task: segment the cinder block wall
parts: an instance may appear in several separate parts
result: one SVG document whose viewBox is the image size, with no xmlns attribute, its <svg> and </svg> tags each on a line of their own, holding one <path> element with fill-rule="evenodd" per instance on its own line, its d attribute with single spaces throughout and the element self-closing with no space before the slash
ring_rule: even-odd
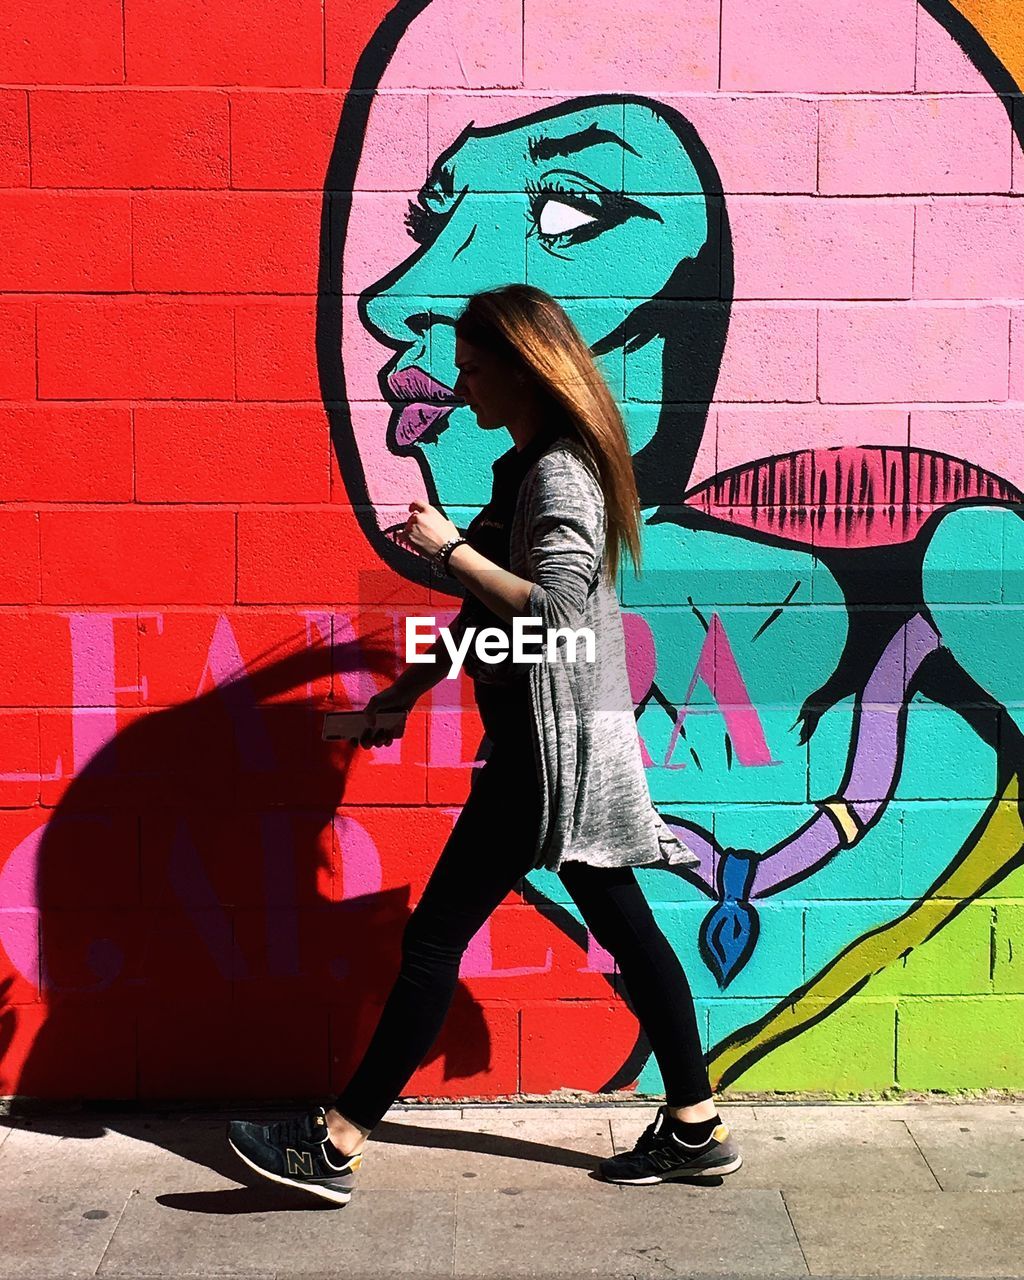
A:
<svg viewBox="0 0 1024 1280">
<path fill-rule="evenodd" d="M 13 0 L 0 24 L 0 995 L 0 1094 L 110 1098 L 325 1095 L 349 1078 L 396 973 L 402 930 L 465 799 L 482 740 L 469 681 L 444 682 L 417 706 L 403 740 L 366 754 L 319 741 L 321 709 L 361 704 L 394 674 L 407 614 L 450 620 L 460 601 L 387 535 L 415 497 L 435 502 L 463 528 L 489 494 L 490 462 L 511 443 L 458 410 L 412 445 L 386 374 L 412 366 L 451 386 L 454 318 L 469 292 L 523 278 L 559 296 L 593 348 L 624 413 L 644 506 L 644 563 L 619 577 L 639 742 L 656 805 L 702 858 L 686 877 L 648 867 L 637 875 L 691 980 L 715 1085 L 735 1091 L 1021 1088 L 1024 925 L 1020 775 L 1024 340 L 1022 39 L 1016 0 L 723 0 L 643 0 L 627 5 L 508 0 L 381 3 Z M 662 1079 L 617 971 L 552 873 L 531 871 L 469 945 L 447 1026 L 405 1093 L 430 1098 L 606 1089 L 658 1094 Z"/>
</svg>

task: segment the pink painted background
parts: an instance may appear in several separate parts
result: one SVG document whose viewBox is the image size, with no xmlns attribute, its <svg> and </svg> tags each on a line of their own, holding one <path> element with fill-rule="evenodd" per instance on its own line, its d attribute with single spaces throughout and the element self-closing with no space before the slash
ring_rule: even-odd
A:
<svg viewBox="0 0 1024 1280">
<path fill-rule="evenodd" d="M 1019 251 L 1024 205 L 1010 196 L 1021 189 L 1024 167 L 1006 109 L 948 33 L 912 0 L 779 0 L 765 5 L 725 0 L 719 24 L 719 0 L 642 0 L 629 6 L 602 0 L 582 8 L 565 0 L 525 5 L 525 40 L 519 3 L 491 6 L 484 24 L 475 5 L 457 0 L 436 0 L 412 23 L 388 66 L 371 113 L 344 260 L 345 325 L 343 355 L 356 431 L 374 504 L 398 503 L 423 493 L 416 462 L 387 454 L 376 375 L 389 354 L 364 331 L 355 313 L 355 297 L 415 249 L 401 221 L 431 162 L 468 124 L 497 125 L 575 95 L 614 91 L 667 101 L 696 125 L 721 174 L 735 243 L 735 305 L 714 404 L 692 482 L 766 454 L 849 444 L 908 445 L 960 455 L 1012 482 L 1023 483 L 1021 386 L 1024 258 Z M 1011 321 L 1017 338 L 1011 364 Z"/>
</svg>

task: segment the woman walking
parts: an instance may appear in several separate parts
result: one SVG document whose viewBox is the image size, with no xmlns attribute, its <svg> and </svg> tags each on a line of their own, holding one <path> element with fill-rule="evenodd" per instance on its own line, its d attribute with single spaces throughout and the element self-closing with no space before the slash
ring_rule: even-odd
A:
<svg viewBox="0 0 1024 1280">
<path fill-rule="evenodd" d="M 583 338 L 555 299 L 531 286 L 515 285 L 472 296 L 455 325 L 455 395 L 471 407 L 482 430 L 507 429 L 514 445 L 493 463 L 492 497 L 464 534 L 433 507 L 414 501 L 401 540 L 464 584 L 468 594 L 449 632 L 460 642 L 468 627 L 496 626 L 509 633 L 516 618 L 539 618 L 541 640 L 559 628 L 593 632 L 593 654 L 578 654 L 568 637 L 530 649 L 533 660 L 486 662 L 469 650 L 465 663 L 491 749 L 403 934 L 401 968 L 364 1057 L 333 1106 L 269 1125 L 232 1121 L 228 1141 L 250 1167 L 270 1178 L 340 1203 L 348 1201 L 367 1139 L 426 1055 L 442 1027 L 456 987 L 461 958 L 471 939 L 525 873 L 542 866 L 558 874 L 595 938 L 614 958 L 662 1074 L 667 1099 L 632 1151 L 598 1162 L 604 1179 L 631 1185 L 727 1174 L 741 1167 L 741 1157 L 713 1103 L 689 984 L 678 958 L 657 924 L 631 868 L 694 864 L 697 860 L 661 820 L 650 799 L 630 697 L 620 610 L 614 586 L 623 546 L 639 565 L 639 504 L 624 422 Z M 366 705 L 370 712 L 407 710 L 452 668 L 440 636 L 429 651 L 435 661 L 411 666 Z M 365 748 L 392 741 L 386 730 L 369 728 L 359 741 Z"/>
</svg>

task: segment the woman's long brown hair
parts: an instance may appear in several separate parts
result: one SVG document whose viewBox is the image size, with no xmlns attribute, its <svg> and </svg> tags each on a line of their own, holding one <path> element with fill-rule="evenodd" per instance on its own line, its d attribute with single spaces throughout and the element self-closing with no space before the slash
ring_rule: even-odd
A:
<svg viewBox="0 0 1024 1280">
<path fill-rule="evenodd" d="M 639 571 L 641 554 L 639 497 L 624 420 L 585 340 L 560 304 L 548 294 L 530 285 L 515 284 L 474 294 L 455 322 L 456 334 L 472 346 L 493 352 L 526 375 L 539 392 L 542 404 L 546 402 L 590 452 L 604 494 L 607 522 L 605 546 L 607 580 L 616 582 L 622 548 L 628 548 L 635 570 Z"/>
</svg>

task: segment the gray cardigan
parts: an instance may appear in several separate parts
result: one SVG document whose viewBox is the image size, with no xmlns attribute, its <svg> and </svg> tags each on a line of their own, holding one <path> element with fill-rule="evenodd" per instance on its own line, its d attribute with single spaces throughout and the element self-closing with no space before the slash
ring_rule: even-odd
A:
<svg viewBox="0 0 1024 1280">
<path fill-rule="evenodd" d="M 534 463 L 521 482 L 511 531 L 510 571 L 535 583 L 529 598 L 529 616 L 541 618 L 543 632 L 552 627 L 590 628 L 594 632 L 596 661 L 588 662 L 581 642 L 575 663 L 567 660 L 563 641 L 556 661 L 543 661 L 529 667 L 529 688 L 543 807 L 533 867 L 556 871 L 563 859 L 604 866 L 697 864 L 699 858 L 667 828 L 651 800 L 643 763 L 628 678 L 622 617 L 615 589 L 604 577 L 605 499 L 589 453 L 574 437 L 559 437 Z"/>
</svg>

